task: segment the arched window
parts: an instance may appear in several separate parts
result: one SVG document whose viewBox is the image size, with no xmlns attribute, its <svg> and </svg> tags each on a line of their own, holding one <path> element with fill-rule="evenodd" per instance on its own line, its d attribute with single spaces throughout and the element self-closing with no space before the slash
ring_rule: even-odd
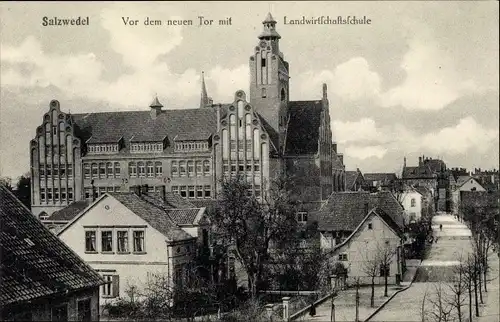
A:
<svg viewBox="0 0 500 322">
<path fill-rule="evenodd" d="M 285 101 L 286 99 L 286 93 L 284 88 L 281 89 L 281 93 L 280 97 L 281 101 Z"/>
</svg>

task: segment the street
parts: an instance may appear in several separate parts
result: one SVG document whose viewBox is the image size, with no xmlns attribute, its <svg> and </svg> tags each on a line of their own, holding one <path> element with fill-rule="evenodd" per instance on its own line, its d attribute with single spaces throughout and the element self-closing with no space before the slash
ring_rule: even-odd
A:
<svg viewBox="0 0 500 322">
<path fill-rule="evenodd" d="M 444 290 L 449 290 L 448 283 L 453 275 L 453 266 L 457 264 L 461 257 L 467 257 L 468 253 L 472 251 L 472 246 L 468 236 L 470 236 L 470 230 L 451 215 L 443 214 L 434 217 L 432 227 L 437 240 L 432 246 L 428 258 L 422 262 L 414 284 L 407 290 L 398 294 L 375 316 L 369 321 L 422 321 L 422 304 L 424 297 L 431 298 L 436 295 L 436 288 L 441 284 Z M 488 285 L 489 291 L 484 312 L 485 316 L 477 321 L 498 321 L 498 277 Z M 497 254 L 491 254 L 490 259 L 491 271 L 489 276 L 498 276 L 499 261 Z M 468 319 L 468 305 L 464 305 L 462 314 Z M 425 311 L 431 309 L 427 303 L 427 307 Z M 443 224 L 441 232 L 439 226 Z"/>
</svg>

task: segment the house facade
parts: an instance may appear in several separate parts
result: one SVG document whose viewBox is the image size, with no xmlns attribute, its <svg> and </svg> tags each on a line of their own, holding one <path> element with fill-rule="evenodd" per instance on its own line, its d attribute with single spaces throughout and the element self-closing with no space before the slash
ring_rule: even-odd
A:
<svg viewBox="0 0 500 322">
<path fill-rule="evenodd" d="M 343 191 L 345 179 L 342 155 L 336 152 L 336 144 L 332 142 L 331 120 L 326 85 L 318 89 L 319 99 L 306 101 L 290 101 L 290 66 L 280 48 L 280 36 L 276 29 L 276 22 L 269 13 L 263 23 L 263 30 L 251 52 L 250 60 L 250 92 L 236 91 L 231 102 L 215 104 L 208 97 L 204 80 L 202 84 L 200 105 L 189 109 L 163 106 L 156 96 L 150 106 L 137 111 L 117 112 L 97 112 L 78 114 L 69 113 L 69 108 L 56 100 L 52 100 L 30 145 L 33 213 L 44 218 L 76 201 L 93 199 L 109 192 L 128 192 L 132 186 L 146 184 L 154 191 L 162 187 L 187 199 L 206 200 L 217 198 L 220 180 L 238 175 L 244 176 L 251 185 L 251 192 L 259 198 L 265 193 L 272 178 L 286 174 L 295 181 L 294 192 L 307 208 L 318 209 L 333 191 Z"/>
<path fill-rule="evenodd" d="M 104 194 L 72 220 L 58 233 L 58 237 L 63 241 L 110 283 L 101 288 L 101 305 L 120 297 L 131 297 L 133 292 L 137 293 L 157 278 L 165 279 L 174 290 L 188 282 L 191 276 L 191 266 L 200 244 L 207 244 L 208 233 L 208 224 L 202 225 L 204 208 L 192 208 L 176 209 L 167 207 L 157 199 L 141 193 L 130 192 L 126 193 L 109 193 Z"/>
<path fill-rule="evenodd" d="M 415 222 L 420 220 L 422 216 L 423 196 L 419 192 L 412 188 L 408 188 L 402 192 L 400 197 L 400 201 L 405 211 L 406 218 L 406 222 L 409 223 Z"/>
<path fill-rule="evenodd" d="M 0 315 L 2 321 L 98 321 L 100 316 L 99 311 L 99 287 L 106 285 L 102 277 L 79 257 L 66 245 L 38 221 L 20 201 L 6 188 L 0 185 L 0 215 L 2 226 L 0 233 L 1 272 Z"/>
<path fill-rule="evenodd" d="M 368 262 L 375 260 L 375 255 L 379 255 L 383 252 L 390 252 L 391 264 L 387 271 L 391 284 L 401 277 L 404 270 L 403 241 L 405 224 L 403 208 L 390 191 L 383 191 L 376 193 L 361 192 L 346 192 L 332 193 L 327 202 L 313 218 L 317 221 L 320 234 L 320 246 L 331 257 L 331 261 L 340 262 L 348 271 L 349 281 L 358 276 L 363 282 L 367 282 L 364 268 Z M 382 277 L 378 276 L 376 281 L 384 281 Z M 373 248 L 377 247 L 377 253 Z"/>
<path fill-rule="evenodd" d="M 452 193 L 452 210 L 453 214 L 459 214 L 459 207 L 461 203 L 460 196 L 461 198 L 461 192 L 466 191 L 476 191 L 481 192 L 486 190 L 476 179 L 468 175 L 463 176 L 459 176 L 456 180 L 456 184 Z"/>
</svg>

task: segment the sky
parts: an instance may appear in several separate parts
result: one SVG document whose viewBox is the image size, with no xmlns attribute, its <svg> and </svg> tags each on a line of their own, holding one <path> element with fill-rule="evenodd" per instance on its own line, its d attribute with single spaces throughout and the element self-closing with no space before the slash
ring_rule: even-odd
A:
<svg viewBox="0 0 500 322">
<path fill-rule="evenodd" d="M 358 168 L 363 172 L 401 172 L 405 156 L 409 165 L 416 165 L 420 155 L 443 159 L 448 167 L 499 168 L 499 8 L 497 2 L 399 2 L 395 1 L 375 2 L 263 2 L 152 2 L 148 3 L 98 2 L 42 3 L 28 2 L 0 3 L 0 176 L 15 178 L 29 171 L 29 145 L 52 99 L 60 100 L 62 111 L 76 113 L 135 110 L 148 110 L 155 93 L 166 109 L 197 108 L 199 104 L 201 74 L 204 70 L 208 93 L 217 104 L 231 102 L 237 89 L 249 91 L 249 58 L 258 42 L 257 36 L 262 31 L 262 23 L 269 10 L 277 21 L 277 31 L 281 34 L 280 48 L 290 65 L 290 100 L 321 99 L 323 82 L 327 84 L 333 135 L 348 171 Z M 323 15 L 335 20 L 337 16 L 371 19 L 371 25 L 284 25 L 285 20 L 319 17 Z M 42 26 L 43 17 L 73 18 L 89 16 L 89 26 Z M 193 19 L 192 26 L 144 26 L 143 21 L 148 17 L 153 20 Z M 215 20 L 212 25 L 198 26 L 199 16 Z M 125 25 L 123 19 L 140 20 L 137 26 Z M 219 25 L 218 20 L 231 17 L 232 25 Z"/>
</svg>

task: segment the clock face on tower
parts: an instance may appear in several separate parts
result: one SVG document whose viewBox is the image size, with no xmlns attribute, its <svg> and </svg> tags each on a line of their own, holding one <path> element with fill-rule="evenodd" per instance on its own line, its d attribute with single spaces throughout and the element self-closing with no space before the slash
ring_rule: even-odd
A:
<svg viewBox="0 0 500 322">
<path fill-rule="evenodd" d="M 266 47 L 267 44 L 266 41 L 262 40 L 260 43 L 260 47 L 262 48 Z"/>
</svg>

